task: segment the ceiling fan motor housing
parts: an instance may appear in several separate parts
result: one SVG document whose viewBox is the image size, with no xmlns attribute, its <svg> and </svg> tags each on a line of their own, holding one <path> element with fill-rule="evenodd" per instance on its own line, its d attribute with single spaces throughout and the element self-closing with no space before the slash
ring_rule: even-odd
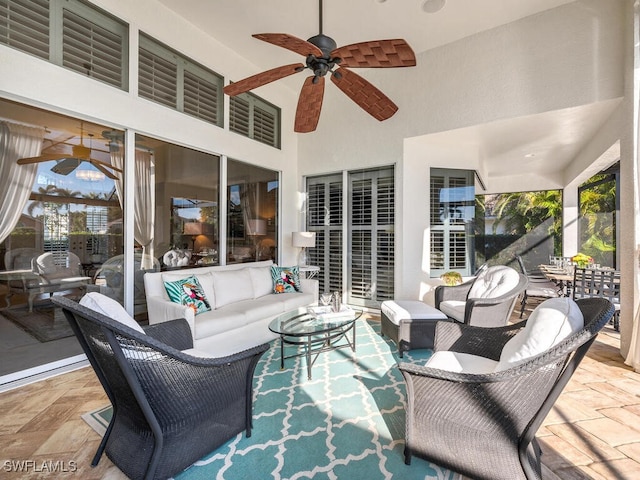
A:
<svg viewBox="0 0 640 480">
<path fill-rule="evenodd" d="M 319 34 L 308 39 L 307 41 L 317 47 L 322 51 L 323 55 L 322 57 L 317 57 L 312 54 L 308 55 L 306 61 L 307 67 L 315 73 L 314 83 L 317 83 L 319 77 L 323 77 L 333 69 L 335 65 L 340 63 L 341 59 L 339 57 L 331 58 L 331 52 L 337 48 L 336 42 L 330 37 L 323 34 Z"/>
</svg>

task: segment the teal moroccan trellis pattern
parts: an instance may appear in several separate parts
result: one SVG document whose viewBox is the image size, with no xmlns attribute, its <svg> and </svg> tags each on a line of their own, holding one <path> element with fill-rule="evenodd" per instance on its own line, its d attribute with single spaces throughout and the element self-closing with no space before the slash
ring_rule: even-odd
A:
<svg viewBox="0 0 640 480">
<path fill-rule="evenodd" d="M 284 369 L 280 371 L 280 349 L 278 339 L 259 361 L 254 378 L 254 418 L 252 436 L 238 435 L 207 457 L 202 459 L 176 477 L 180 480 L 314 479 L 358 480 L 397 479 L 407 480 L 424 479 L 454 480 L 455 473 L 414 456 L 410 466 L 404 465 L 405 388 L 402 376 L 395 366 L 398 360 L 396 348 L 379 335 L 379 322 L 360 320 L 357 324 L 356 353 L 349 348 L 322 353 L 313 366 L 313 380 L 307 380 L 305 358 L 286 359 Z M 405 352 L 403 362 L 424 362 L 430 355 L 429 349 Z"/>
</svg>

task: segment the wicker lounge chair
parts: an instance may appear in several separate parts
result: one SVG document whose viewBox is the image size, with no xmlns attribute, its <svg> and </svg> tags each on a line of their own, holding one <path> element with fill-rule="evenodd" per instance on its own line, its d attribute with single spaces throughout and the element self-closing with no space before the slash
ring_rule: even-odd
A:
<svg viewBox="0 0 640 480">
<path fill-rule="evenodd" d="M 117 467 L 132 479 L 160 479 L 175 475 L 244 430 L 250 437 L 252 420 L 252 383 L 255 366 L 261 356 L 269 348 L 266 344 L 224 358 L 204 358 L 180 351 L 192 348 L 192 336 L 186 320 L 180 319 L 146 327 L 144 333 L 63 297 L 55 297 L 51 300 L 62 308 L 110 400 L 113 407 L 113 416 L 92 463 L 96 465 L 104 451 Z"/>
<path fill-rule="evenodd" d="M 528 284 L 527 277 L 506 266 L 491 266 L 479 272 L 475 278 L 462 284 L 453 286 L 439 285 L 435 290 L 435 307 L 452 319 L 466 324 L 489 327 L 502 326 L 506 324 L 520 294 L 523 293 Z"/>
<path fill-rule="evenodd" d="M 607 299 L 590 298 L 576 301 L 584 319 L 584 326 L 547 350 L 512 367 L 487 373 L 465 373 L 401 363 L 399 367 L 406 381 L 408 399 L 406 429 L 405 463 L 409 464 L 413 454 L 474 479 L 500 480 L 541 479 L 540 449 L 535 437 L 536 432 L 592 343 L 600 329 L 611 319 L 615 308 Z M 495 361 L 500 358 L 503 347 L 524 325 L 524 321 L 515 325 L 493 328 L 481 328 L 457 323 L 439 322 L 436 329 L 435 351 L 460 352 L 484 357 Z M 567 301 L 560 299 L 551 299 L 546 302 Z"/>
</svg>

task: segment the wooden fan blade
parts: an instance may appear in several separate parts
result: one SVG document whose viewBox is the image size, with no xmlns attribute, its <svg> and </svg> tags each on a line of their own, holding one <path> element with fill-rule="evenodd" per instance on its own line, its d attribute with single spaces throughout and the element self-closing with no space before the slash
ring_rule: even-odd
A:
<svg viewBox="0 0 640 480">
<path fill-rule="evenodd" d="M 360 68 L 408 67 L 417 65 L 415 55 L 412 49 L 404 39 L 392 39 L 390 40 L 381 40 L 357 43 L 340 47 L 331 52 L 331 57 L 338 57 L 342 59 L 340 66 Z"/>
<path fill-rule="evenodd" d="M 61 154 L 48 154 L 42 155 L 35 157 L 22 158 L 17 160 L 17 164 L 22 165 L 37 163 L 54 160 L 62 159 L 69 155 L 63 153 Z"/>
<path fill-rule="evenodd" d="M 118 178 L 115 174 L 109 171 L 109 170 L 100 164 L 105 162 L 103 162 L 97 161 L 100 163 L 96 163 L 95 159 L 90 159 L 89 162 L 97 169 L 110 179 L 117 180 Z M 116 170 L 121 171 L 121 170 L 111 167 L 109 168 L 113 168 Z"/>
<path fill-rule="evenodd" d="M 381 121 L 388 119 L 399 109 L 391 100 L 378 89 L 358 74 L 344 68 L 338 68 L 331 77 L 332 82 L 358 105 L 375 118 Z"/>
<path fill-rule="evenodd" d="M 307 133 L 315 130 L 320 116 L 324 93 L 325 83 L 324 77 L 320 77 L 310 76 L 305 80 L 299 98 L 296 113 L 294 131 L 300 133 Z M 313 83 L 315 78 L 317 78 L 316 83 Z"/>
<path fill-rule="evenodd" d="M 261 34 L 257 34 L 251 35 L 255 38 L 281 47 L 287 49 L 304 56 L 313 55 L 317 57 L 323 56 L 323 52 L 316 46 L 307 41 L 288 34 L 280 33 L 263 33 Z"/>
<path fill-rule="evenodd" d="M 96 166 L 96 168 L 99 168 L 98 165 L 99 164 L 111 170 L 116 171 L 121 173 L 122 169 L 118 168 L 107 162 L 94 158 L 90 158 L 89 161 L 92 165 Z"/>
<path fill-rule="evenodd" d="M 230 96 L 234 96 L 264 85 L 285 77 L 289 76 L 299 71 L 304 68 L 304 65 L 300 63 L 296 63 L 275 68 L 246 78 L 237 82 L 232 83 L 224 87 L 224 93 Z"/>
</svg>

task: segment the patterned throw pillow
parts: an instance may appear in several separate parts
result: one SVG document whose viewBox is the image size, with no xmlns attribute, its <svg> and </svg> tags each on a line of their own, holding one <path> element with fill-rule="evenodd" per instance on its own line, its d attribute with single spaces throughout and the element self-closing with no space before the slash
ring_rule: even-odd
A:
<svg viewBox="0 0 640 480">
<path fill-rule="evenodd" d="M 205 295 L 202 287 L 196 277 L 194 275 L 172 282 L 164 282 L 164 286 L 171 301 L 177 303 L 187 306 L 193 309 L 196 315 L 211 310 L 210 304 Z"/>
<path fill-rule="evenodd" d="M 283 293 L 300 292 L 302 291 L 300 283 L 298 266 L 288 267 L 283 267 L 271 266 L 271 274 L 273 281 L 273 286 L 275 294 Z"/>
</svg>

